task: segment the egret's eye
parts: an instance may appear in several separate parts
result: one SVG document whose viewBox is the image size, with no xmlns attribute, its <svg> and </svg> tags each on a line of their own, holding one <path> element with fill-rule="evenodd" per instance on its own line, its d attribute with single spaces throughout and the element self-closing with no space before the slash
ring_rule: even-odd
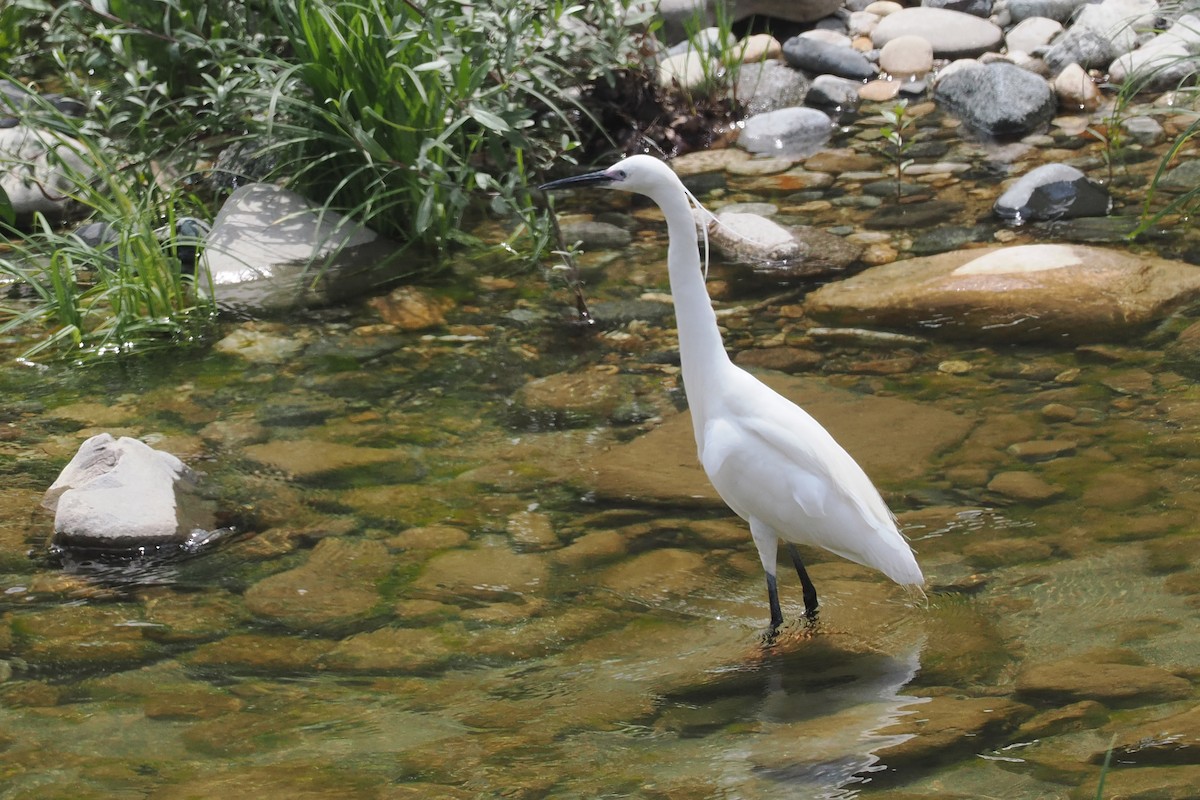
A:
<svg viewBox="0 0 1200 800">
<path fill-rule="evenodd" d="M 627 177 L 627 172 L 624 170 L 616 170 L 613 174 L 614 179 L 619 180 L 625 180 Z"/>
</svg>

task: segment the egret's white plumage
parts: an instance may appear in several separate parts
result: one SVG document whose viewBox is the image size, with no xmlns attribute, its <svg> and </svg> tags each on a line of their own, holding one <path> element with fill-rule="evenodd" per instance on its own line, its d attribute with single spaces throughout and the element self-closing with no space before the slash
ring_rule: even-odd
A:
<svg viewBox="0 0 1200 800">
<path fill-rule="evenodd" d="M 676 315 L 684 387 L 691 410 L 699 460 L 716 490 L 733 511 L 748 522 L 767 578 L 772 632 L 782 623 L 775 578 L 778 543 L 787 543 L 804 588 L 806 612 L 810 619 L 816 615 L 817 596 L 793 544 L 816 545 L 859 564 L 877 569 L 899 584 L 922 584 L 924 579 L 910 547 L 898 530 L 893 515 L 863 470 L 814 418 L 729 360 L 705 286 L 688 191 L 669 166 L 651 157 L 638 154 L 608 169 L 546 184 L 543 188 L 597 185 L 643 194 L 659 205 L 669 226 L 668 269 Z"/>
</svg>

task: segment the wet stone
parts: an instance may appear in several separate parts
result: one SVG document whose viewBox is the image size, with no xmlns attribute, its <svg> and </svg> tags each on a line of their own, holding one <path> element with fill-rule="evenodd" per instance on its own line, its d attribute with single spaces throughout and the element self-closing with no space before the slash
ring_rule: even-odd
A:
<svg viewBox="0 0 1200 800">
<path fill-rule="evenodd" d="M 399 550 L 424 551 L 449 549 L 461 547 L 467 544 L 470 538 L 467 532 L 459 528 L 445 525 L 428 526 L 409 528 L 386 540 L 386 544 L 391 548 Z"/>
<path fill-rule="evenodd" d="M 406 448 L 384 448 L 364 447 L 321 440 L 303 439 L 279 439 L 246 447 L 243 452 L 247 458 L 299 480 L 310 480 L 336 473 L 371 468 L 373 476 L 381 476 L 381 470 L 395 483 L 416 480 L 424 475 L 425 468 Z"/>
<path fill-rule="evenodd" d="M 467 638 L 462 631 L 449 625 L 436 628 L 398 628 L 390 627 L 354 635 L 344 640 L 321 658 L 321 664 L 328 669 L 345 672 L 423 672 L 443 666 L 457 655 L 467 651 Z"/>
<path fill-rule="evenodd" d="M 1196 797 L 1196 787 L 1200 785 L 1200 766 L 1190 766 L 1142 768 L 1120 768 L 1108 771 L 1104 776 L 1103 797 L 1122 798 L 1142 798 L 1157 800 L 1191 800 Z M 1071 800 L 1091 800 L 1100 794 L 1100 776 L 1091 776 L 1070 794 Z"/>
<path fill-rule="evenodd" d="M 1077 443 L 1069 440 L 1035 440 L 1015 443 L 1006 448 L 1009 453 L 1022 461 L 1035 462 L 1047 461 L 1074 453 L 1077 447 Z"/>
<path fill-rule="evenodd" d="M 605 370 L 592 369 L 578 372 L 566 372 L 532 380 L 520 388 L 513 397 L 512 415 L 517 422 L 537 426 L 585 426 L 612 419 L 624 408 L 633 402 L 645 406 L 645 416 L 654 416 L 658 398 L 650 394 L 653 390 L 640 376 L 623 375 Z"/>
<path fill-rule="evenodd" d="M 1109 706 L 1137 706 L 1187 698 L 1192 694 L 1190 682 L 1158 667 L 1118 663 L 1097 663 L 1092 661 L 1069 660 L 1048 664 L 1032 665 L 1018 675 L 1016 683 L 1017 692 L 1024 697 L 1040 701 L 1058 703 L 1094 700 Z"/>
<path fill-rule="evenodd" d="M 1002 741 L 1035 711 L 1030 706 L 1004 698 L 979 698 L 944 695 L 932 697 L 927 703 L 910 706 L 906 710 L 913 712 L 879 731 L 880 735 L 912 735 L 906 741 L 875 751 L 882 763 L 893 769 L 923 767 L 984 751 L 989 743 Z"/>
<path fill-rule="evenodd" d="M 734 360 L 738 365 L 747 368 L 758 368 L 775 370 L 791 373 L 802 372 L 814 369 L 820 365 L 824 359 L 820 353 L 802 348 L 785 346 L 742 351 L 737 354 Z"/>
<path fill-rule="evenodd" d="M 584 535 L 554 553 L 551 558 L 554 563 L 567 568 L 577 568 L 589 566 L 618 558 L 627 552 L 627 544 L 625 538 L 618 531 L 596 531 Z"/>
<path fill-rule="evenodd" d="M 141 662 L 157 658 L 161 653 L 160 647 L 143 636 L 141 608 L 126 605 L 84 606 L 68 605 L 12 616 L 12 627 L 16 642 L 15 653 L 31 664 L 60 669 L 88 669 Z"/>
<path fill-rule="evenodd" d="M 653 602 L 671 596 L 685 596 L 704 584 L 710 575 L 702 556 L 693 552 L 676 549 L 659 549 L 636 556 L 608 569 L 596 578 L 599 585 L 624 597 L 647 602 Z"/>
<path fill-rule="evenodd" d="M 1185 764 L 1200 765 L 1200 706 L 1196 707 L 1121 731 L 1113 751 L 1113 759 L 1124 765 L 1129 764 L 1139 766 Z M 1096 751 L 1091 758 L 1092 763 L 1103 763 L 1106 751 Z"/>
<path fill-rule="evenodd" d="M 446 322 L 444 314 L 451 304 L 446 300 L 416 287 L 402 285 L 385 296 L 372 299 L 366 304 L 376 311 L 384 322 L 405 331 L 419 331 L 443 327 Z"/>
<path fill-rule="evenodd" d="M 561 543 L 550 519 L 547 515 L 531 511 L 526 511 L 511 515 L 507 521 L 506 529 L 510 539 L 518 550 L 524 552 L 548 550 L 560 547 Z"/>
<path fill-rule="evenodd" d="M 1045 738 L 1073 731 L 1094 729 L 1104 724 L 1108 719 L 1108 713 L 1103 705 L 1093 700 L 1084 700 L 1040 713 L 1029 719 L 1018 729 L 1014 738 L 1018 740 Z"/>
<path fill-rule="evenodd" d="M 485 547 L 471 550 L 454 550 L 439 554 L 430 559 L 412 585 L 414 589 L 435 597 L 441 597 L 451 602 L 463 597 L 494 601 L 542 591 L 549 574 L 547 562 L 541 555 L 514 553 L 505 547 Z"/>
<path fill-rule="evenodd" d="M 320 658 L 334 648 L 335 642 L 321 639 L 259 634 L 234 634 L 223 639 L 199 646 L 182 658 L 188 666 L 204 669 L 276 673 L 310 672 L 315 669 Z"/>
<path fill-rule="evenodd" d="M 251 586 L 245 593 L 246 608 L 256 616 L 266 618 L 292 628 L 328 630 L 358 624 L 381 611 L 381 599 L 374 585 L 390 574 L 393 565 L 385 545 L 379 541 L 327 538 L 318 543 L 302 566 L 266 578 Z"/>
<path fill-rule="evenodd" d="M 987 485 L 988 490 L 1013 500 L 1032 503 L 1044 503 L 1062 494 L 1064 490 L 1060 487 L 1049 483 L 1031 472 L 1017 471 L 1009 471 L 996 474 Z"/>
<path fill-rule="evenodd" d="M 1045 561 L 1053 555 L 1052 548 L 1047 544 L 1037 540 L 1011 538 L 991 541 L 973 543 L 964 548 L 963 553 L 969 563 L 979 569 L 992 569 L 1026 563 Z"/>
</svg>

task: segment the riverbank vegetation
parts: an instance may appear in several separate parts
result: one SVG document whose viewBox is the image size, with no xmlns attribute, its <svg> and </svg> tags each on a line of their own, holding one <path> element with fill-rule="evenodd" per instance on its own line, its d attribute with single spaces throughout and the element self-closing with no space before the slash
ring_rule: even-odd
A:
<svg viewBox="0 0 1200 800">
<path fill-rule="evenodd" d="M 551 170 L 637 148 L 673 155 L 705 144 L 717 124 L 736 118 L 737 105 L 718 81 L 707 98 L 663 89 L 652 72 L 661 44 L 646 4 L 508 0 L 471 4 L 439 0 L 116 0 L 52 4 L 44 0 L 13 0 L 0 11 L 0 61 L 17 93 L 0 112 L 56 139 L 59 164 L 75 211 L 65 222 L 38 212 L 19 219 L 0 192 L 0 234 L 9 239 L 0 266 L 25 298 L 8 312 L 6 331 L 41 322 L 52 332 L 37 348 L 71 353 L 120 351 L 200 339 L 215 310 L 196 284 L 204 279 L 179 254 L 200 245 L 196 226 L 179 229 L 179 219 L 210 220 L 228 189 L 253 180 L 279 181 L 322 206 L 354 218 L 413 251 L 414 259 L 434 273 L 458 247 L 479 245 L 468 233 L 484 214 L 502 220 L 512 237 L 500 251 L 526 261 L 552 244 L 552 225 L 527 191 Z M 1173 199 L 1170 214 L 1194 214 L 1197 197 L 1194 191 Z M 1163 170 L 1197 132 L 1193 124 L 1163 156 Z M 98 222 L 105 236 L 93 242 L 72 232 Z M 1145 206 L 1146 228 L 1163 213 Z"/>
</svg>

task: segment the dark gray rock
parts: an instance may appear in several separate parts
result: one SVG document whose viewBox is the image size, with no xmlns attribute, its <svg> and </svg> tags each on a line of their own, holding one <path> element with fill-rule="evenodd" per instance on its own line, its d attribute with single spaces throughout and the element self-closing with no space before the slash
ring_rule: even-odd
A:
<svg viewBox="0 0 1200 800">
<path fill-rule="evenodd" d="M 855 113 L 858 109 L 861 101 L 859 93 L 861 82 L 832 75 L 821 75 L 814 79 L 803 103 L 833 114 Z"/>
<path fill-rule="evenodd" d="M 1085 4 L 1088 0 L 1009 0 L 1006 7 L 1013 23 L 1027 19 L 1037 17 L 1049 18 L 1065 24 L 1079 7 Z"/>
<path fill-rule="evenodd" d="M 561 230 L 564 242 L 569 243 L 580 243 L 584 249 L 620 249 L 628 246 L 632 239 L 632 235 L 629 231 L 615 225 L 602 222 L 590 221 L 578 222 L 563 224 Z"/>
<path fill-rule="evenodd" d="M 992 8 L 992 0 L 922 0 L 921 7 L 940 8 L 968 14 L 986 19 L 991 14 Z"/>
<path fill-rule="evenodd" d="M 735 86 L 737 99 L 745 105 L 747 116 L 803 105 L 810 90 L 809 79 L 801 72 L 777 60 L 772 59 L 761 62 L 742 65 L 739 69 Z"/>
<path fill-rule="evenodd" d="M 1068 65 L 1075 63 L 1086 69 L 1092 68 L 1107 67 L 1119 54 L 1114 47 L 1111 40 L 1094 31 L 1080 28 L 1071 28 L 1056 38 L 1043 55 L 1043 59 L 1054 73 L 1059 72 Z"/>
<path fill-rule="evenodd" d="M 1006 139 L 1019 138 L 1039 129 L 1052 119 L 1057 109 L 1057 102 L 1052 89 L 1043 78 L 1010 63 L 998 62 L 958 70 L 940 80 L 934 88 L 934 100 L 961 120 L 966 128 L 977 135 L 990 139 Z"/>
<path fill-rule="evenodd" d="M 802 158 L 817 152 L 831 138 L 833 125 L 829 117 L 817 109 L 796 107 L 781 109 L 752 117 L 746 120 L 738 141 L 739 147 L 757 154 Z"/>
<path fill-rule="evenodd" d="M 785 59 L 791 66 L 815 75 L 830 74 L 858 80 L 867 80 L 876 76 L 877 68 L 863 54 L 849 47 L 840 46 L 812 38 L 796 36 L 783 43 L 783 51 Z"/>
<path fill-rule="evenodd" d="M 1102 186 L 1090 180 L 1079 169 L 1060 163 L 1041 165 L 1024 176 L 1003 193 L 993 206 L 994 214 L 1019 225 L 1025 222 L 1108 215 L 1111 210 L 1112 201 L 1108 191 Z"/>
</svg>

